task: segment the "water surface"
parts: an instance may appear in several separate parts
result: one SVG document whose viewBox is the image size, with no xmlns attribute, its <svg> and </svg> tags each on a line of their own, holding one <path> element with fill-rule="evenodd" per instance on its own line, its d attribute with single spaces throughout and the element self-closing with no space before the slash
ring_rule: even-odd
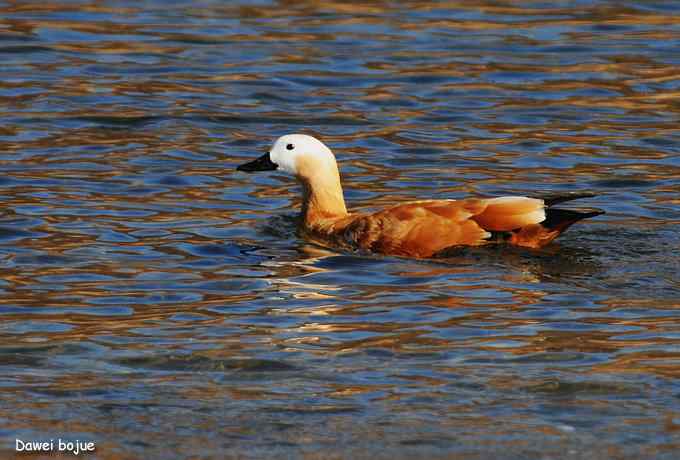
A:
<svg viewBox="0 0 680 460">
<path fill-rule="evenodd" d="M 367 2 L 148 2 L 0 2 L 0 195 L 3 205 L 0 220 L 0 451 L 12 457 L 15 439 L 84 439 L 96 442 L 96 458 L 673 458 L 680 447 L 680 255 L 680 130 L 680 7 L 674 2 Z M 604 208 L 608 213 L 572 230 L 541 252 L 506 248 L 467 249 L 435 262 L 334 252 L 298 238 L 293 224 L 300 191 L 292 180 L 277 173 L 246 176 L 234 167 L 261 154 L 276 136 L 302 131 L 322 138 L 338 155 L 349 206 L 362 210 L 402 200 L 590 190 L 601 194 L 583 205 Z"/>
</svg>

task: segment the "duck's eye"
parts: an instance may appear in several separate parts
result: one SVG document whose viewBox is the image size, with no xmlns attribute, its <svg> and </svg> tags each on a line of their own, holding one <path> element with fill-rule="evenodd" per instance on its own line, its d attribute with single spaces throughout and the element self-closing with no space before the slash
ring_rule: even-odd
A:
<svg viewBox="0 0 680 460">
<path fill-rule="evenodd" d="M 294 145 L 292 144 L 287 144 L 286 149 L 288 150 L 292 150 L 294 149 Z"/>
</svg>

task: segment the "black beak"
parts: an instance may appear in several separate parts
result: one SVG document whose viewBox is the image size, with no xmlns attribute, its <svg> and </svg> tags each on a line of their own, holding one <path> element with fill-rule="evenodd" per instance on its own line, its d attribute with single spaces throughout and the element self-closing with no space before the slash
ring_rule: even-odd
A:
<svg viewBox="0 0 680 460">
<path fill-rule="evenodd" d="M 270 158 L 270 153 L 268 152 L 255 160 L 238 166 L 236 170 L 247 172 L 249 173 L 259 171 L 265 171 L 276 170 L 278 167 L 278 165 L 272 162 Z"/>
</svg>

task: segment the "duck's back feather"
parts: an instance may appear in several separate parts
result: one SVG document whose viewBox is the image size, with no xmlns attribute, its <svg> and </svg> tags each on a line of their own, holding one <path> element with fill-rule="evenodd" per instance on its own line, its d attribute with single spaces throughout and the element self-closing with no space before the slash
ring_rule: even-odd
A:
<svg viewBox="0 0 680 460">
<path fill-rule="evenodd" d="M 503 197 L 491 199 L 438 200 L 411 202 L 393 206 L 371 214 L 352 215 L 333 220 L 329 219 L 313 224 L 311 230 L 334 240 L 338 243 L 360 249 L 387 254 L 420 257 L 429 257 L 449 247 L 461 245 L 477 245 L 485 243 L 491 235 L 490 231 L 510 231 L 543 221 L 545 217 L 543 200 L 521 197 Z"/>
</svg>

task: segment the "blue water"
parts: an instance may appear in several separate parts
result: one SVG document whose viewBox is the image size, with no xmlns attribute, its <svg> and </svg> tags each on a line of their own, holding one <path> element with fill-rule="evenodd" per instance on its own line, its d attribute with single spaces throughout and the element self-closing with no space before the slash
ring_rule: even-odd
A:
<svg viewBox="0 0 680 460">
<path fill-rule="evenodd" d="M 88 440 L 97 446 L 86 458 L 479 458 L 674 458 L 680 446 L 680 255 L 680 141 L 679 120 L 680 5 L 675 2 L 368 2 L 149 2 L 0 2 L 0 270 L 0 449 L 3 457 L 41 458 L 15 452 L 15 440 Z M 277 136 L 291 132 L 311 133 L 330 145 L 339 159 L 347 202 L 352 209 L 368 209 L 411 199 L 585 191 L 600 193 L 582 205 L 603 208 L 608 213 L 572 228 L 557 242 L 540 251 L 505 248 L 469 248 L 434 262 L 352 254 L 319 247 L 296 234 L 294 217 L 300 202 L 300 187 L 281 173 L 245 175 L 234 167 L 263 153 Z"/>
</svg>

